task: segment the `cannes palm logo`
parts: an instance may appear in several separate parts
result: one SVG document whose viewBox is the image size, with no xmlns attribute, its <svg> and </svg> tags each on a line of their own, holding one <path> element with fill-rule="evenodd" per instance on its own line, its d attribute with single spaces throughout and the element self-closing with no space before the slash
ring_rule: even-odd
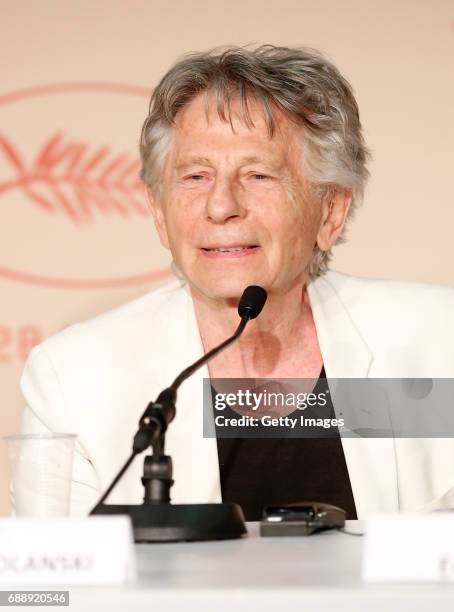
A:
<svg viewBox="0 0 454 612">
<path fill-rule="evenodd" d="M 168 254 L 161 247 L 156 237 L 143 186 L 138 176 L 140 165 L 137 150 L 138 132 L 145 113 L 149 92 L 141 88 L 112 84 L 89 83 L 45 86 L 0 97 L 3 131 L 0 137 L 0 223 L 2 237 L 0 243 L 0 275 L 18 281 L 57 287 L 80 288 L 124 286 L 152 282 L 169 275 Z"/>
</svg>

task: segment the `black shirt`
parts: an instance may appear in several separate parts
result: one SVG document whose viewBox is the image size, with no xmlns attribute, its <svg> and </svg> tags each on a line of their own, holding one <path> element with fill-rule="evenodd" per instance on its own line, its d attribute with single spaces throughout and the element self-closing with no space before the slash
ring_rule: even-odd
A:
<svg viewBox="0 0 454 612">
<path fill-rule="evenodd" d="M 217 438 L 217 443 L 222 496 L 223 501 L 238 503 L 242 508 L 247 521 L 261 520 L 263 507 L 267 505 L 306 501 L 317 501 L 333 504 L 346 510 L 346 519 L 357 519 L 356 509 L 342 445 L 339 433 L 335 427 L 335 433 L 327 437 L 287 437 Z M 323 366 L 317 385 L 326 384 L 326 374 Z M 330 413 L 334 416 L 334 410 L 330 401 Z"/>
</svg>

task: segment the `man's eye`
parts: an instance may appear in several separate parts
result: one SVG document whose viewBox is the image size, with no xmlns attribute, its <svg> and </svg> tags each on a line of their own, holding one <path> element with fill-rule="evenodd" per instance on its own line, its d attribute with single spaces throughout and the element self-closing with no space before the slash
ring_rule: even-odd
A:
<svg viewBox="0 0 454 612">
<path fill-rule="evenodd" d="M 252 175 L 254 179 L 259 181 L 261 180 L 265 180 L 269 178 L 268 176 L 261 174 L 254 174 Z"/>
<path fill-rule="evenodd" d="M 203 179 L 204 177 L 203 175 L 199 175 L 195 174 L 196 175 L 191 175 L 188 177 L 186 177 L 190 180 L 196 181 L 197 182 Z"/>
</svg>

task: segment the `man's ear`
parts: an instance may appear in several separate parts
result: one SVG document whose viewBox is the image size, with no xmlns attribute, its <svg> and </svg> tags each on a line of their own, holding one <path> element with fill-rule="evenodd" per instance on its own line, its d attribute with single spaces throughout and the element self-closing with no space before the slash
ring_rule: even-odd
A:
<svg viewBox="0 0 454 612">
<path fill-rule="evenodd" d="M 149 206 L 153 217 L 154 223 L 160 239 L 161 243 L 166 249 L 170 249 L 169 245 L 166 221 L 164 213 L 162 201 L 154 197 L 149 188 L 146 188 L 146 194 Z"/>
<path fill-rule="evenodd" d="M 336 189 L 329 199 L 322 204 L 322 217 L 321 222 L 317 236 L 317 245 L 322 251 L 327 251 L 335 244 L 343 229 L 346 221 L 352 198 L 352 192 L 347 190 L 342 190 Z"/>
</svg>

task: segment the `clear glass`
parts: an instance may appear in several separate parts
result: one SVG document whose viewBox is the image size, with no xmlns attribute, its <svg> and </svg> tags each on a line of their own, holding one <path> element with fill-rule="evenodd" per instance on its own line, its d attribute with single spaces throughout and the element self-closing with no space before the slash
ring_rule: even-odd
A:
<svg viewBox="0 0 454 612">
<path fill-rule="evenodd" d="M 41 518 L 64 517 L 69 515 L 74 447 L 77 436 L 73 434 L 57 433 L 45 433 L 41 434 L 23 434 L 7 436 L 2 439 L 6 444 L 10 467 L 11 479 L 11 507 L 13 515 L 19 517 L 37 517 Z"/>
</svg>

